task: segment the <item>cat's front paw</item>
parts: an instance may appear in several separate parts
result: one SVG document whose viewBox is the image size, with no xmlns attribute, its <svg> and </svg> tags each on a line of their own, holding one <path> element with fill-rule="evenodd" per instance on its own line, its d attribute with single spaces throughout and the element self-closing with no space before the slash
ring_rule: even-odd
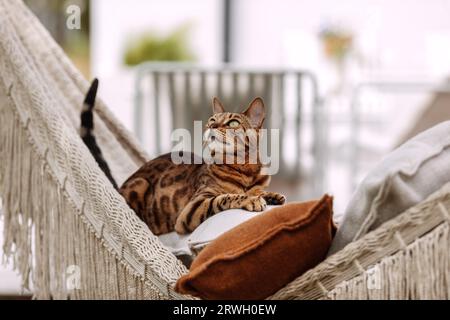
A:
<svg viewBox="0 0 450 320">
<path fill-rule="evenodd" d="M 264 198 L 260 196 L 251 196 L 244 200 L 241 207 L 246 210 L 254 212 L 258 212 L 263 211 L 266 207 L 267 204 Z"/>
<path fill-rule="evenodd" d="M 262 195 L 268 205 L 283 205 L 286 201 L 286 197 L 283 195 L 279 193 L 273 192 L 264 192 Z"/>
<path fill-rule="evenodd" d="M 193 231 L 186 223 L 184 219 L 179 217 L 178 217 L 175 224 L 174 228 L 177 233 L 181 235 L 184 235 L 189 233 Z"/>
</svg>

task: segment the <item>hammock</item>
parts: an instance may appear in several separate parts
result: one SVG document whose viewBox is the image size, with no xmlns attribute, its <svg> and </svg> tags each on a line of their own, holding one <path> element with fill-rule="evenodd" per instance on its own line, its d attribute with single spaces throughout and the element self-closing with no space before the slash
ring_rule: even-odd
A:
<svg viewBox="0 0 450 320">
<path fill-rule="evenodd" d="M 88 84 L 34 16 L 20 0 L 0 0 L 0 188 L 4 225 L 4 256 L 13 260 L 15 268 L 20 272 L 24 288 L 31 288 L 36 299 L 189 299 L 193 298 L 175 293 L 173 287 L 177 279 L 188 271 L 180 261 L 166 249 L 112 187 L 79 137 L 77 130 L 82 100 Z M 449 233 L 450 183 L 430 198 L 350 245 L 289 284 L 270 298 L 279 299 L 422 298 L 450 299 L 450 270 Z M 149 158 L 133 138 L 99 100 L 96 109 L 96 135 L 117 182 L 121 182 Z"/>
</svg>

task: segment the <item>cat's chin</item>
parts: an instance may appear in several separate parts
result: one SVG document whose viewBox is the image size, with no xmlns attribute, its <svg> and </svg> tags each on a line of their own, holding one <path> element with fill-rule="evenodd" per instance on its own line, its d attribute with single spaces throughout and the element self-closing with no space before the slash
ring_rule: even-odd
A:
<svg viewBox="0 0 450 320">
<path fill-rule="evenodd" d="M 228 148 L 234 148 L 234 144 L 229 143 L 217 140 L 212 140 L 214 141 L 209 141 L 204 145 L 209 149 L 218 152 L 221 150 Z"/>
<path fill-rule="evenodd" d="M 231 154 L 220 155 L 212 153 L 211 156 L 206 157 L 202 158 L 204 159 L 205 163 L 213 165 L 223 165 L 238 166 L 257 165 L 260 163 L 256 162 L 242 161 L 242 162 L 237 159 L 234 154 L 230 153 Z M 227 158 L 228 155 L 228 160 Z"/>
</svg>

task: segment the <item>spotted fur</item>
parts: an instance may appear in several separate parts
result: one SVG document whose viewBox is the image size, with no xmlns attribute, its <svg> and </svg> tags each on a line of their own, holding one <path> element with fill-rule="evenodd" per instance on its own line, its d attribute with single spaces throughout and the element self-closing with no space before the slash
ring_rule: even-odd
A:
<svg viewBox="0 0 450 320">
<path fill-rule="evenodd" d="M 156 235 L 167 233 L 174 230 L 181 234 L 192 232 L 195 228 L 212 215 L 227 209 L 240 208 L 252 211 L 261 211 L 269 204 L 282 204 L 286 201 L 284 196 L 278 193 L 263 191 L 270 181 L 270 176 L 261 174 L 262 166 L 259 161 L 254 164 L 250 164 L 247 157 L 244 164 L 208 164 L 204 162 L 196 165 L 194 159 L 195 155 L 190 153 L 182 155 L 191 159 L 191 164 L 175 164 L 170 153 L 158 157 L 146 163 L 126 180 L 119 190 L 129 205 Z M 244 113 L 229 113 L 225 111 L 221 103 L 215 98 L 213 102 L 214 115 L 208 120 L 206 128 L 215 131 L 214 138 L 207 141 L 212 145 L 219 140 L 226 143 L 225 129 L 229 129 L 230 121 L 234 120 L 239 122 L 239 129 L 244 130 L 252 129 L 259 130 L 262 126 L 265 114 L 264 105 L 260 98 L 255 99 Z M 237 146 L 231 151 L 235 154 L 239 151 Z M 248 141 L 241 145 L 248 150 Z"/>
</svg>

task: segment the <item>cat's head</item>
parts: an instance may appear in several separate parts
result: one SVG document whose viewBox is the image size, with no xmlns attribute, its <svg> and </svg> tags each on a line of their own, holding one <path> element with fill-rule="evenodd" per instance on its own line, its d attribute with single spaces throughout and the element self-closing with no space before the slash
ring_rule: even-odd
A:
<svg viewBox="0 0 450 320">
<path fill-rule="evenodd" d="M 245 130 L 252 129 L 259 129 L 262 127 L 265 117 L 265 108 L 263 100 L 258 97 L 253 100 L 245 111 L 241 113 L 226 112 L 224 107 L 217 97 L 213 97 L 213 115 L 208 120 L 207 125 L 206 123 L 207 128 L 223 130 L 230 129 L 236 130 L 239 129 Z"/>
<path fill-rule="evenodd" d="M 218 152 L 226 154 L 232 154 L 236 155 L 239 152 L 251 152 L 250 148 L 257 149 L 257 144 L 252 144 L 251 141 L 256 141 L 258 133 L 262 126 L 265 119 L 265 108 L 263 100 L 258 97 L 251 102 L 246 110 L 241 113 L 227 112 L 218 98 L 213 98 L 212 107 L 213 105 L 213 114 L 208 120 L 206 124 L 206 138 L 205 142 L 213 152 L 213 154 Z M 246 154 L 246 162 L 248 159 Z"/>
</svg>

